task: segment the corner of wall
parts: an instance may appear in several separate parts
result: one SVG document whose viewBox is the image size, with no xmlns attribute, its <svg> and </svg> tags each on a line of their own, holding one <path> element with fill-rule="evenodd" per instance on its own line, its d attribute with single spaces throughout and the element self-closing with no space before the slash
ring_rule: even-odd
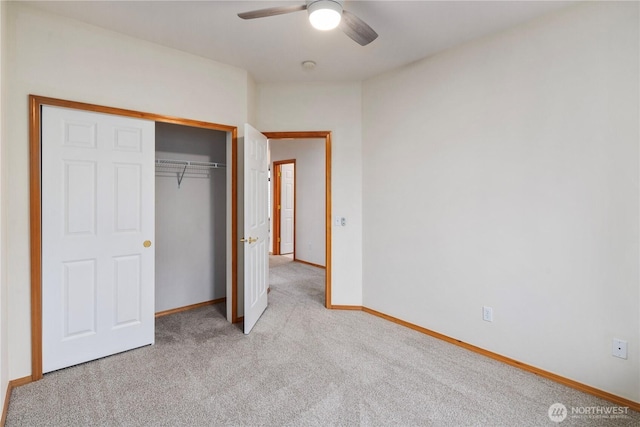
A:
<svg viewBox="0 0 640 427">
<path fill-rule="evenodd" d="M 0 136 L 0 408 L 5 408 L 6 404 L 8 385 L 8 356 L 7 333 L 7 285 L 5 263 L 6 244 L 5 246 L 6 215 L 4 211 L 6 208 L 5 198 L 6 192 L 4 188 L 6 181 L 4 177 L 6 170 L 4 166 L 5 158 L 4 151 L 5 139 L 5 125 L 4 111 L 5 104 L 6 56 L 7 49 L 5 47 L 7 40 L 6 34 L 7 30 L 7 24 L 6 2 L 0 2 L 0 92 Z"/>
</svg>

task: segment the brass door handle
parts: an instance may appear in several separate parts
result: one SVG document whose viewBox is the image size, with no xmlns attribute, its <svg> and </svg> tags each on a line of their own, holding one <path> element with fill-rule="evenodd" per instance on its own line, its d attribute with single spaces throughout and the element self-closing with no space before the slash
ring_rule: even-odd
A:
<svg viewBox="0 0 640 427">
<path fill-rule="evenodd" d="M 250 244 L 255 242 L 258 241 L 258 238 L 254 238 L 250 237 L 246 239 L 244 238 L 240 239 L 241 242 L 245 242 L 250 243 Z"/>
<path fill-rule="evenodd" d="M 143 246 L 146 248 L 150 247 L 152 243 L 151 242 L 150 240 L 146 240 L 143 242 Z"/>
</svg>

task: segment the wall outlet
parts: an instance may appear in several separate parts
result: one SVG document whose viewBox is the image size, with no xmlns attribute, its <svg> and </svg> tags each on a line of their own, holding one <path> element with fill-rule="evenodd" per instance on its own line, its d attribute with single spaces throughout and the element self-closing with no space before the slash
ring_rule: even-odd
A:
<svg viewBox="0 0 640 427">
<path fill-rule="evenodd" d="M 346 221 L 345 217 L 334 216 L 334 226 L 346 226 Z"/>
<path fill-rule="evenodd" d="M 627 341 L 622 340 L 613 338 L 612 349 L 612 354 L 614 357 L 618 357 L 623 359 L 627 359 Z"/>
<path fill-rule="evenodd" d="M 493 313 L 492 308 L 487 306 L 483 306 L 482 311 L 483 320 L 485 321 L 492 322 L 493 320 Z"/>
</svg>

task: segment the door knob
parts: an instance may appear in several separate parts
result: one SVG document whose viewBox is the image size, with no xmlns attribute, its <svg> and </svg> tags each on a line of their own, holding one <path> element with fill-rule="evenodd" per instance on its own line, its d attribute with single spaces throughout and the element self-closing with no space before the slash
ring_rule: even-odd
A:
<svg viewBox="0 0 640 427">
<path fill-rule="evenodd" d="M 255 242 L 258 241 L 258 238 L 254 238 L 250 237 L 248 238 L 244 238 L 240 239 L 241 242 L 245 242 L 250 243 L 250 244 Z"/>
<path fill-rule="evenodd" d="M 143 244 L 144 247 L 146 248 L 150 247 L 152 243 L 151 242 L 150 240 L 145 240 Z"/>
</svg>

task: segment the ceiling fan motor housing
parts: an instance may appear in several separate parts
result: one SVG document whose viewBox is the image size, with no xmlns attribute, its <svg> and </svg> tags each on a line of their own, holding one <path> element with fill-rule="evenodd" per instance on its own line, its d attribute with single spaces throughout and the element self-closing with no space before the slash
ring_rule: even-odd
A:
<svg viewBox="0 0 640 427">
<path fill-rule="evenodd" d="M 334 3 L 338 5 L 341 11 L 342 9 L 344 4 L 344 0 L 307 0 L 307 9 L 312 6 L 310 5 L 317 4 L 319 5 L 315 6 L 321 8 L 324 6 L 322 4 L 330 3 Z"/>
</svg>

